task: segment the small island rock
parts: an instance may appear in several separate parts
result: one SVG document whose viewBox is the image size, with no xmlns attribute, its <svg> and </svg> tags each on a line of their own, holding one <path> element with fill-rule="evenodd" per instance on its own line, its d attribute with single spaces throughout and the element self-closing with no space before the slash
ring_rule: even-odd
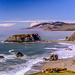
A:
<svg viewBox="0 0 75 75">
<path fill-rule="evenodd" d="M 36 33 L 37 34 L 19 34 L 8 37 L 8 39 L 3 42 L 30 42 L 41 41 L 41 40 L 40 36 Z"/>
<path fill-rule="evenodd" d="M 0 58 L 4 58 L 4 56 L 0 56 Z"/>
<path fill-rule="evenodd" d="M 22 57 L 24 55 L 20 52 L 19 52 L 15 55 L 18 57 Z"/>
</svg>

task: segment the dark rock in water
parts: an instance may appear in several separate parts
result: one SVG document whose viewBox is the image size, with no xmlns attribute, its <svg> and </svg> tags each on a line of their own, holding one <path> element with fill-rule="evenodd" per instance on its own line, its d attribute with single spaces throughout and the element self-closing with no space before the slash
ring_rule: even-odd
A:
<svg viewBox="0 0 75 75">
<path fill-rule="evenodd" d="M 0 58 L 4 58 L 4 56 L 0 56 Z"/>
<path fill-rule="evenodd" d="M 50 57 L 49 61 L 50 60 L 58 60 L 58 55 L 54 54 L 51 54 Z"/>
<path fill-rule="evenodd" d="M 30 42 L 41 41 L 41 40 L 40 36 L 36 33 L 37 34 L 19 34 L 8 37 L 7 41 L 6 39 L 5 42 Z"/>
<path fill-rule="evenodd" d="M 68 36 L 66 36 L 66 41 L 68 38 Z"/>
<path fill-rule="evenodd" d="M 70 48 L 68 48 L 64 50 L 68 50 L 71 51 L 73 49 Z"/>
<path fill-rule="evenodd" d="M 20 52 L 19 52 L 15 55 L 18 57 L 22 57 L 24 55 Z"/>
</svg>

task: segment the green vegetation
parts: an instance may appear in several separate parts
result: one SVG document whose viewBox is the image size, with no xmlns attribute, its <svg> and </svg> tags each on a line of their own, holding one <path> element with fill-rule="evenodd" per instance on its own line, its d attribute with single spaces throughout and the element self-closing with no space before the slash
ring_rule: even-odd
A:
<svg viewBox="0 0 75 75">
<path fill-rule="evenodd" d="M 30 75 L 75 75 L 75 73 L 73 72 L 63 71 L 58 72 L 60 73 L 47 73 L 49 72 L 45 73 L 40 72 L 33 74 Z"/>
</svg>

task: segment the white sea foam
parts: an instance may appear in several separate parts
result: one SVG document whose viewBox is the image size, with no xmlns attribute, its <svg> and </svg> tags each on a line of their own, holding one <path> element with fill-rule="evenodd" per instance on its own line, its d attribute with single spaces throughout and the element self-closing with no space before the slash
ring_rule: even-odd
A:
<svg viewBox="0 0 75 75">
<path fill-rule="evenodd" d="M 58 49 L 56 48 L 43 48 L 46 49 Z"/>
<path fill-rule="evenodd" d="M 6 60 L 11 59 L 15 59 L 17 57 L 14 55 L 12 55 L 0 54 L 0 56 L 3 56 L 5 58 L 0 59 L 0 62 L 6 62 Z"/>
<path fill-rule="evenodd" d="M 8 72 L 0 71 L 0 75 L 10 75 Z"/>
<path fill-rule="evenodd" d="M 4 44 L 4 41 L 0 41 L 0 43 Z"/>
<path fill-rule="evenodd" d="M 59 59 L 70 58 L 74 56 L 75 56 L 75 44 L 62 43 L 60 43 L 58 44 L 69 46 L 67 47 L 73 50 L 66 50 L 66 48 L 61 49 L 58 51 L 53 52 L 54 54 L 58 54 L 59 58 Z"/>
<path fill-rule="evenodd" d="M 0 62 L 6 62 L 6 60 L 11 59 L 15 59 L 17 57 L 14 55 L 12 55 L 0 54 L 0 56 L 4 56 L 4 58 L 2 58 L 1 57 Z"/>
<path fill-rule="evenodd" d="M 6 61 L 3 57 L 1 60 L 0 58 L 0 62 L 5 62 Z"/>
<path fill-rule="evenodd" d="M 57 43 L 59 44 L 67 46 L 71 45 L 73 44 L 67 43 Z"/>
<path fill-rule="evenodd" d="M 65 40 L 65 38 L 63 39 L 57 39 L 60 40 Z"/>
<path fill-rule="evenodd" d="M 16 57 L 16 55 L 6 55 L 4 56 L 6 60 L 9 59 L 15 59 Z"/>
<path fill-rule="evenodd" d="M 9 73 L 9 74 L 14 75 L 23 75 L 32 68 L 33 65 L 38 63 L 39 62 L 44 61 L 40 58 L 36 58 L 38 59 L 32 59 L 27 62 L 14 70 Z"/>
<path fill-rule="evenodd" d="M 10 52 L 8 53 L 10 53 L 15 50 L 13 49 L 12 49 L 8 51 Z"/>
</svg>

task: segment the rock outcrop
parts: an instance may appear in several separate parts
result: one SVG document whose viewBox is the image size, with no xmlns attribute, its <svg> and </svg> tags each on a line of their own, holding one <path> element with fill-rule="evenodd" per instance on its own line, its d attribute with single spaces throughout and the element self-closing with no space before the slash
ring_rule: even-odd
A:
<svg viewBox="0 0 75 75">
<path fill-rule="evenodd" d="M 71 51 L 73 49 L 70 48 L 68 48 L 64 50 L 68 50 Z"/>
<path fill-rule="evenodd" d="M 51 54 L 49 59 L 46 58 L 42 58 L 46 61 L 47 61 L 50 60 L 48 61 L 58 60 L 58 55 L 56 54 Z"/>
<path fill-rule="evenodd" d="M 4 58 L 4 56 L 0 56 L 0 58 Z"/>
<path fill-rule="evenodd" d="M 69 41 L 75 41 L 75 32 L 66 40 Z"/>
<path fill-rule="evenodd" d="M 50 60 L 58 60 L 58 55 L 54 54 L 51 54 L 50 57 L 49 61 Z"/>
<path fill-rule="evenodd" d="M 19 52 L 15 55 L 18 57 L 22 57 L 24 55 L 20 52 Z"/>
<path fill-rule="evenodd" d="M 37 34 L 19 34 L 8 37 L 7 41 L 6 39 L 5 42 L 30 42 L 41 41 L 41 40 L 40 36 L 36 33 Z"/>
</svg>

